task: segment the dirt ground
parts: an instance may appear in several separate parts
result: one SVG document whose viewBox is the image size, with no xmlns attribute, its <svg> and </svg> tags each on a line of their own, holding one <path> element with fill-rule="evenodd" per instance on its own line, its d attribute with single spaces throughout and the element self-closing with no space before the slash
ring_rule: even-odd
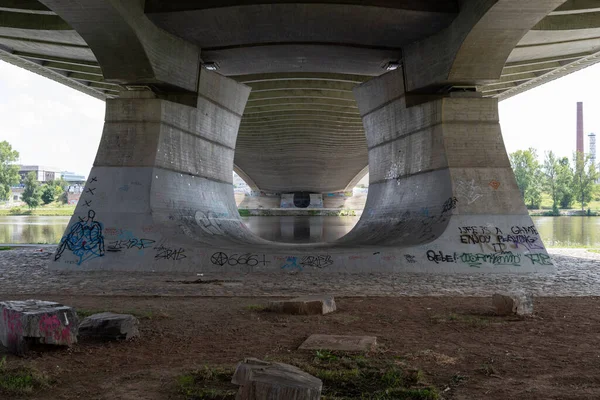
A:
<svg viewBox="0 0 600 400">
<path fill-rule="evenodd" d="M 7 355 L 7 365 L 32 367 L 47 374 L 53 382 L 50 387 L 26 396 L 31 399 L 186 399 L 178 391 L 176 377 L 207 365 L 233 365 L 246 357 L 268 358 L 293 356 L 298 346 L 312 333 L 378 336 L 379 349 L 367 356 L 400 360 L 422 370 L 427 381 L 438 389 L 443 399 L 600 399 L 600 298 L 590 297 L 566 298 L 536 298 L 534 317 L 524 319 L 494 316 L 489 298 L 459 297 L 337 298 L 338 311 L 325 316 L 287 316 L 259 311 L 268 299 L 239 298 L 52 296 L 44 300 L 53 300 L 87 311 L 133 312 L 141 318 L 141 338 L 128 342 L 106 343 L 83 341 L 71 348 L 30 354 L 23 358 Z M 14 297 L 6 300 L 26 299 Z"/>
</svg>

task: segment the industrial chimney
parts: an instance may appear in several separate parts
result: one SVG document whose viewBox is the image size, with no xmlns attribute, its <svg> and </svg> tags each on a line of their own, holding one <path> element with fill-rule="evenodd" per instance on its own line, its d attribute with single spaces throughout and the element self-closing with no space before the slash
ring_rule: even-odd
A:
<svg viewBox="0 0 600 400">
<path fill-rule="evenodd" d="M 577 127 L 576 148 L 576 152 L 584 154 L 584 137 L 583 114 L 583 102 L 577 102 Z"/>
</svg>

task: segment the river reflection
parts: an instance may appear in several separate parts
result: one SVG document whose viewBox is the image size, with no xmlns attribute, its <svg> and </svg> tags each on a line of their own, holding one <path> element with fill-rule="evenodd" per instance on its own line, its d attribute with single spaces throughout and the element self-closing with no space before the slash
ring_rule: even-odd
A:
<svg viewBox="0 0 600 400">
<path fill-rule="evenodd" d="M 65 229 L 71 217 L 59 216 L 50 217 L 38 216 L 4 216 L 0 218 L 0 243 L 28 243 L 39 244 L 58 243 L 62 237 Z"/>
<path fill-rule="evenodd" d="M 334 241 L 348 233 L 358 221 L 360 217 L 304 216 L 273 216 L 271 217 L 242 217 L 243 222 L 256 234 L 267 240 L 291 243 L 301 243 L 330 242 Z M 600 247 L 600 217 L 532 217 L 537 228 L 546 246 L 551 247 L 567 246 L 572 247 Z M 10 216 L 0 217 L 0 243 L 55 243 L 59 242 L 71 217 Z"/>
</svg>

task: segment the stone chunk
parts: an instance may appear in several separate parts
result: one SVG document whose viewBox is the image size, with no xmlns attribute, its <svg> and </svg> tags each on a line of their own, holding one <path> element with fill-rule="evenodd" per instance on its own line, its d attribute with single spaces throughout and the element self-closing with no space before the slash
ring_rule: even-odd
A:
<svg viewBox="0 0 600 400">
<path fill-rule="evenodd" d="M 290 300 L 274 301 L 269 302 L 267 309 L 270 311 L 292 314 L 303 315 L 322 315 L 336 311 L 336 305 L 333 296 L 323 295 L 325 296 L 308 296 L 295 298 Z"/>
<path fill-rule="evenodd" d="M 517 292 L 515 293 L 505 293 L 503 294 L 497 293 L 492 296 L 492 303 L 498 315 L 529 315 L 533 314 L 533 296 L 530 294 L 522 292 Z"/>
<path fill-rule="evenodd" d="M 29 344 L 70 345 L 77 342 L 77 329 L 78 321 L 75 309 L 58 303 L 38 300 L 27 300 L 25 301 L 12 301 L 0 302 L 0 343 L 11 352 L 21 354 L 26 352 Z"/>
<path fill-rule="evenodd" d="M 316 400 L 320 399 L 322 384 L 321 380 L 291 365 L 280 363 L 271 363 L 252 358 L 249 358 L 238 364 L 231 383 L 241 386 L 235 400 L 273 400 L 277 399 L 294 400 Z"/>
<path fill-rule="evenodd" d="M 118 314 L 109 312 L 105 312 L 92 315 L 84 319 L 79 326 L 79 335 L 83 337 L 89 337 L 108 340 L 125 340 L 139 336 L 139 320 L 132 315 L 128 314 Z"/>
<path fill-rule="evenodd" d="M 377 344 L 376 337 L 368 336 L 353 336 L 331 335 L 313 334 L 298 348 L 301 350 L 322 350 L 358 352 L 371 351 Z"/>
</svg>

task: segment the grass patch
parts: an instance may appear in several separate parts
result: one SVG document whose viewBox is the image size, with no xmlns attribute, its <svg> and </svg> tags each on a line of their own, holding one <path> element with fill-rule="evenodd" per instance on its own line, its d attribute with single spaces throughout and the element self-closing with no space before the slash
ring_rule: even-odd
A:
<svg viewBox="0 0 600 400">
<path fill-rule="evenodd" d="M 588 249 L 588 252 L 597 253 L 595 254 L 600 254 L 600 249 Z M 1 247 L 0 249 L 1 251 Z"/>
<path fill-rule="evenodd" d="M 0 251 L 3 251 L 12 250 L 12 247 L 8 246 L 0 246 Z"/>
<path fill-rule="evenodd" d="M 238 212 L 241 217 L 248 217 L 252 215 L 248 209 L 238 209 Z"/>
<path fill-rule="evenodd" d="M 370 358 L 361 354 L 357 354 L 320 350 L 313 353 L 299 353 L 281 358 L 275 357 L 269 360 L 281 362 L 293 365 L 323 381 L 322 400 L 370 399 L 375 400 L 434 400 L 441 399 L 437 389 L 428 384 L 422 371 L 401 366 L 393 359 Z M 204 367 L 204 369 L 180 376 L 177 380 L 179 392 L 191 399 L 234 399 L 238 388 L 230 383 L 235 368 L 218 367 L 214 368 Z"/>
<path fill-rule="evenodd" d="M 182 375 L 177 378 L 177 384 L 178 392 L 184 395 L 189 399 L 200 400 L 208 399 L 225 400 L 234 400 L 238 389 L 236 385 L 232 384 L 231 381 L 235 369 L 232 367 L 211 367 L 205 366 L 204 368 Z"/>
<path fill-rule="evenodd" d="M 76 310 L 77 316 L 81 319 L 86 318 L 94 314 L 102 313 L 108 311 L 98 310 L 97 310 L 77 309 Z"/>
<path fill-rule="evenodd" d="M 5 356 L 0 361 L 0 394 L 4 394 L 12 397 L 13 396 L 27 394 L 31 393 L 35 391 L 49 386 L 49 381 L 46 376 L 31 368 L 23 367 L 10 368 L 7 364 Z"/>
<path fill-rule="evenodd" d="M 0 209 L 0 216 L 24 216 L 28 215 L 41 216 L 72 216 L 75 209 L 75 205 L 60 205 L 55 203 L 51 203 L 51 204 L 44 206 L 39 207 L 35 209 L 30 209 L 25 206 L 21 207 L 22 206 L 15 207 L 8 209 Z"/>
</svg>

